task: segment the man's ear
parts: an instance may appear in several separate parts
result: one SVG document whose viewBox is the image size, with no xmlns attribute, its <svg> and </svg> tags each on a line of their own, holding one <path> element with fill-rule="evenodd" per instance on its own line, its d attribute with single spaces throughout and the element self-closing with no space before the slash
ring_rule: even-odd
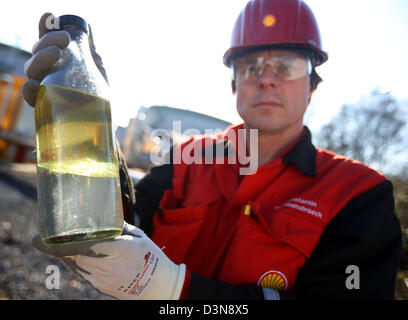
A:
<svg viewBox="0 0 408 320">
<path fill-rule="evenodd" d="M 233 79 L 231 79 L 231 83 L 232 93 L 235 94 L 236 92 L 236 81 Z"/>
</svg>

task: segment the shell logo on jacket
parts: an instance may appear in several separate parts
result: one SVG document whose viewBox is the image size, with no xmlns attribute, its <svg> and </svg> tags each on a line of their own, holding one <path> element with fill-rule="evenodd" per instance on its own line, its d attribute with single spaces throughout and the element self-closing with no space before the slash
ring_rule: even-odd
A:
<svg viewBox="0 0 408 320">
<path fill-rule="evenodd" d="M 260 278 L 257 284 L 258 285 L 262 286 L 263 288 L 267 288 L 274 289 L 280 291 L 284 291 L 286 290 L 288 286 L 288 282 L 286 276 L 282 273 L 278 271 L 274 270 L 270 270 L 270 271 L 265 272 Z"/>
</svg>

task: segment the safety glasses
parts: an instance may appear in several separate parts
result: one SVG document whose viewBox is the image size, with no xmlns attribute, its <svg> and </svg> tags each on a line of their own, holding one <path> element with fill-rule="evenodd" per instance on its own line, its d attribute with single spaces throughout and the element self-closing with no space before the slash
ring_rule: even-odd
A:
<svg viewBox="0 0 408 320">
<path fill-rule="evenodd" d="M 249 81 L 258 80 L 264 72 L 266 65 L 270 65 L 274 74 L 279 80 L 288 81 L 296 80 L 311 74 L 312 70 L 312 65 L 309 58 L 301 55 L 282 55 L 266 58 L 261 55 L 253 54 L 237 59 L 234 66 L 236 71 L 237 76 Z"/>
</svg>

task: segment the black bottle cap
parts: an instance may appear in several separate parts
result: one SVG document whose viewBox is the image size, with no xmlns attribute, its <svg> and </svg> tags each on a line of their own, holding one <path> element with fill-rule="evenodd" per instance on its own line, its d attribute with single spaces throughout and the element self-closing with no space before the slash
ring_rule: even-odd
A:
<svg viewBox="0 0 408 320">
<path fill-rule="evenodd" d="M 60 29 L 63 29 L 63 27 L 71 25 L 79 27 L 82 30 L 86 33 L 88 34 L 88 25 L 86 21 L 82 18 L 78 16 L 72 15 L 63 15 L 58 18 L 59 19 Z"/>
</svg>

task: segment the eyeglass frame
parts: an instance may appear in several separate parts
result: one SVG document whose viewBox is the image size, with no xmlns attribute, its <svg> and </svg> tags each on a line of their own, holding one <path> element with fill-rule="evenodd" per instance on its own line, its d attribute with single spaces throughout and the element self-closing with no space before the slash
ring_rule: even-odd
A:
<svg viewBox="0 0 408 320">
<path fill-rule="evenodd" d="M 271 66 L 274 75 L 281 81 L 293 81 L 304 77 L 313 73 L 314 68 L 311 57 L 305 52 L 298 50 L 292 52 L 296 55 L 284 54 L 277 56 L 271 57 L 265 61 L 265 57 L 260 55 L 259 57 L 254 56 L 254 59 L 259 60 L 255 64 L 261 64 L 259 71 L 257 72 L 256 79 L 250 79 L 253 80 L 259 80 L 263 73 L 267 64 Z M 307 70 L 305 74 L 295 78 L 291 79 L 286 79 L 282 78 L 276 70 L 276 68 L 270 60 L 279 60 L 286 57 L 290 57 L 291 58 L 304 60 L 307 64 Z M 234 72 L 233 80 L 236 80 L 237 75 L 239 66 L 238 65 L 241 60 L 249 59 L 249 55 L 253 54 L 255 52 L 251 52 L 251 53 L 241 57 L 235 59 L 232 65 L 233 67 L 233 74 Z M 245 80 L 248 81 L 248 76 L 249 68 L 252 66 L 250 65 L 246 67 L 245 73 Z"/>
</svg>

